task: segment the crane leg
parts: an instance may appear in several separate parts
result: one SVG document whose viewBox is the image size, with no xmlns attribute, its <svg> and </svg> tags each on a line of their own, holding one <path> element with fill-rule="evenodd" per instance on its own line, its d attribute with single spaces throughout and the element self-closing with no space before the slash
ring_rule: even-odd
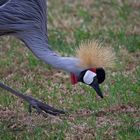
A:
<svg viewBox="0 0 140 140">
<path fill-rule="evenodd" d="M 39 101 L 32 97 L 21 93 L 4 84 L 0 82 L 0 87 L 8 91 L 16 96 L 21 98 L 23 99 L 29 103 L 29 110 L 30 114 L 32 112 L 32 108 L 35 108 L 37 110 L 38 114 L 42 114 L 45 118 L 47 114 L 50 114 L 56 116 L 56 115 L 65 114 L 65 111 L 56 109 L 55 108 L 48 105 L 40 101 Z"/>
</svg>

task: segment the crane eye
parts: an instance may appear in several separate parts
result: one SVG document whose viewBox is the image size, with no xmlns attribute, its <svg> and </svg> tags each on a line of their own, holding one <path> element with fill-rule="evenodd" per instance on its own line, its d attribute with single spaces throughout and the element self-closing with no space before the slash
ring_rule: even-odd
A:
<svg viewBox="0 0 140 140">
<path fill-rule="evenodd" d="M 87 70 L 84 75 L 83 78 L 83 82 L 89 85 L 93 82 L 95 77 L 96 77 L 97 74 L 89 70 Z"/>
</svg>

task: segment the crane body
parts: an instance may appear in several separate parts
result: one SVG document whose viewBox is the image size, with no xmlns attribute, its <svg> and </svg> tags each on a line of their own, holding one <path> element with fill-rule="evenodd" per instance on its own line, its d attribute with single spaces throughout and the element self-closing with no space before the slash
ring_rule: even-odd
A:
<svg viewBox="0 0 140 140">
<path fill-rule="evenodd" d="M 98 95 L 103 98 L 103 95 L 99 87 L 99 83 L 100 84 L 104 81 L 105 77 L 105 72 L 104 70 L 101 65 L 106 62 L 107 59 L 105 59 L 100 57 L 108 55 L 108 52 L 104 49 L 98 49 L 98 45 L 96 43 L 88 44 L 90 47 L 90 45 L 94 47 L 90 48 L 86 48 L 89 50 L 85 51 L 81 51 L 85 49 L 79 49 L 78 53 L 82 54 L 83 58 L 79 57 L 63 57 L 59 55 L 52 50 L 48 40 L 47 23 L 47 5 L 46 0 L 1 0 L 0 3 L 0 36 L 6 35 L 10 35 L 14 36 L 24 42 L 27 47 L 33 52 L 33 54 L 41 60 L 55 68 L 63 70 L 71 74 L 72 76 L 71 77 L 74 84 L 78 82 L 81 82 L 94 88 Z M 9 91 L 15 95 L 27 101 L 32 106 L 37 109 L 39 113 L 43 111 L 55 115 L 60 114 L 65 112 L 61 110 L 58 110 L 33 98 L 26 95 L 24 95 L 14 90 L 1 82 L 0 83 L 0 87 Z M 100 65 L 96 65 L 96 61 L 94 61 L 95 57 L 95 53 L 99 55 L 98 61 L 103 63 Z M 81 60 L 85 60 L 85 59 L 88 58 L 88 60 L 84 61 L 84 66 L 79 64 L 81 63 Z M 94 55 L 90 54 L 91 50 L 95 52 Z M 112 58 L 111 56 L 108 60 L 108 61 L 109 63 Z M 93 58 L 94 63 L 90 62 Z M 100 54 L 103 53 L 104 55 Z M 104 60 L 106 61 L 101 61 Z"/>
</svg>

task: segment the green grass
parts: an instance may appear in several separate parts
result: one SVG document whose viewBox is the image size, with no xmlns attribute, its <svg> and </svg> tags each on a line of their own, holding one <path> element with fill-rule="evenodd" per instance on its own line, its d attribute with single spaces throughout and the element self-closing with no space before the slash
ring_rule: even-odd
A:
<svg viewBox="0 0 140 140">
<path fill-rule="evenodd" d="M 5 140 L 13 140 L 17 139 L 30 140 L 39 140 L 37 139 L 45 140 L 49 139 L 50 140 L 78 140 L 76 139 L 90 140 L 94 139 L 99 140 L 136 140 L 140 139 L 140 73 L 140 30 L 139 26 L 140 20 L 140 15 L 139 8 L 140 3 L 138 0 L 134 2 L 130 0 L 119 1 L 113 0 L 106 1 L 90 0 L 85 2 L 80 0 L 72 1 L 49 1 L 48 16 L 48 32 L 50 44 L 54 50 L 65 56 L 74 55 L 75 50 L 82 41 L 98 39 L 106 45 L 112 46 L 116 53 L 117 61 L 115 68 L 107 71 L 106 81 L 101 86 L 105 96 L 104 99 L 99 99 L 91 88 L 79 83 L 75 87 L 70 84 L 69 76 L 66 73 L 56 70 L 40 61 L 18 40 L 12 37 L 9 38 L 5 37 L 0 38 L 0 79 L 7 84 L 16 89 L 58 108 L 62 108 L 69 111 L 70 115 L 57 117 L 49 116 L 47 118 L 37 115 L 35 111 L 30 115 L 28 112 L 28 104 L 20 99 L 13 96 L 4 90 L 0 90 L 0 139 Z"/>
</svg>

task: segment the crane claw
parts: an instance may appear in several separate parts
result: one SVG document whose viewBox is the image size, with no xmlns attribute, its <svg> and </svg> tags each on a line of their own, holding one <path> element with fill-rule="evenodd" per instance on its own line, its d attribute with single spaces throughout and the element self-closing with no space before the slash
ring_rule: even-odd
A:
<svg viewBox="0 0 140 140">
<path fill-rule="evenodd" d="M 32 111 L 32 108 L 35 108 L 36 109 L 38 114 L 43 114 L 41 115 L 46 116 L 46 113 L 49 114 L 56 116 L 56 115 L 65 114 L 66 112 L 62 110 L 56 109 L 55 108 L 48 105 L 42 102 L 35 99 L 30 96 L 27 96 L 25 95 L 27 99 L 27 101 L 29 104 L 29 113 L 33 112 Z"/>
</svg>

